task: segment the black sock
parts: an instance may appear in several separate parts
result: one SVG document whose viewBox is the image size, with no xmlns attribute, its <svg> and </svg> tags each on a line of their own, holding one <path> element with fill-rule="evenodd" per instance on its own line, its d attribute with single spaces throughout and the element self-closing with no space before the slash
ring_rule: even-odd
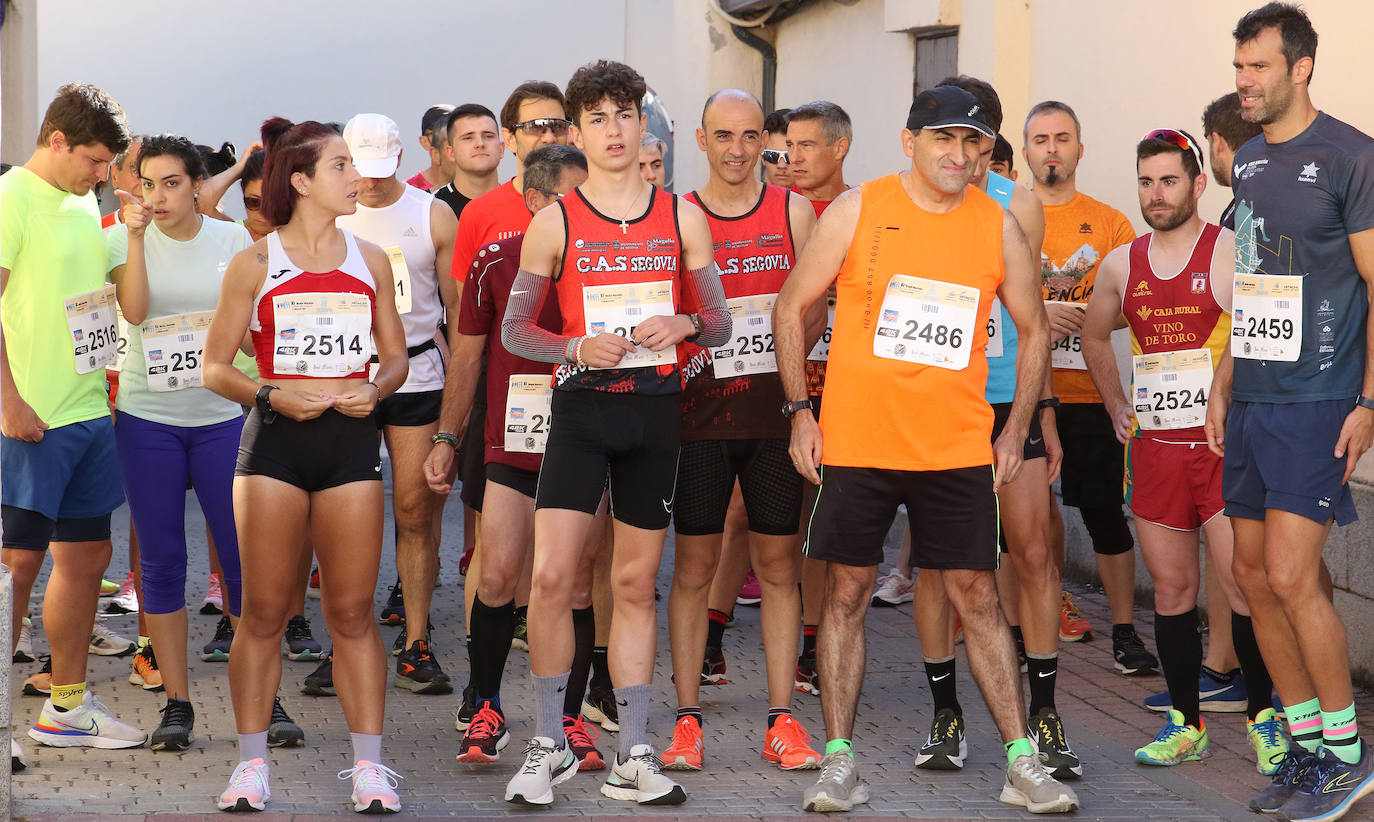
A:
<svg viewBox="0 0 1374 822">
<path fill-rule="evenodd" d="M 591 688 L 600 690 L 613 688 L 613 686 L 609 672 L 607 646 L 594 646 L 592 653 L 592 663 Z"/>
<path fill-rule="evenodd" d="M 706 643 L 707 647 L 721 648 L 723 640 L 723 635 L 729 620 L 729 614 L 715 609 L 708 609 L 708 635 Z"/>
<path fill-rule="evenodd" d="M 595 625 L 593 607 L 572 610 L 575 641 L 575 651 L 564 701 L 564 714 L 574 717 L 578 717 L 585 693 L 591 666 L 595 636 Z"/>
<path fill-rule="evenodd" d="M 924 664 L 929 686 L 932 692 L 935 713 L 945 708 L 951 708 L 956 715 L 962 715 L 962 709 L 958 701 L 955 674 L 956 662 L 954 656 L 938 660 L 925 659 Z"/>
<path fill-rule="evenodd" d="M 1027 653 L 1027 665 L 1030 697 L 1029 714 L 1036 715 L 1043 709 L 1055 710 L 1055 693 L 1058 656 L 1057 652 L 1051 655 L 1039 656 Z"/>
<path fill-rule="evenodd" d="M 1261 711 L 1272 706 L 1273 683 L 1264 660 L 1257 644 L 1251 617 L 1233 613 L 1231 619 L 1233 644 L 1245 681 L 1247 692 L 1247 715 L 1253 721 Z"/>
<path fill-rule="evenodd" d="M 1125 635 L 1127 636 L 1135 632 L 1133 623 L 1117 624 L 1114 623 L 1112 627 L 1112 635 L 1115 640 Z M 1156 640 L 1158 643 L 1158 636 Z"/>
<path fill-rule="evenodd" d="M 515 611 L 517 621 L 525 621 L 527 616 L 528 605 L 524 606 L 516 606 Z"/>
<path fill-rule="evenodd" d="M 469 648 L 473 683 L 479 698 L 496 698 L 499 694 L 501 682 L 515 626 L 515 609 L 513 600 L 493 607 L 485 604 L 478 595 L 474 600 L 471 628 L 473 632 Z"/>
<path fill-rule="evenodd" d="M 816 652 L 816 641 L 818 625 L 803 625 L 803 638 L 801 655 L 814 657 Z"/>
<path fill-rule="evenodd" d="M 1198 631 L 1198 611 L 1194 608 L 1184 614 L 1167 616 L 1155 612 L 1156 645 L 1174 710 L 1182 713 L 1185 724 L 1200 728 L 1198 682 L 1201 670 L 1203 653 L 1201 637 Z"/>
<path fill-rule="evenodd" d="M 699 727 L 703 724 L 703 719 L 702 712 L 700 706 L 687 706 L 678 708 L 675 721 L 680 721 L 683 717 L 690 716 L 695 719 Z"/>
<path fill-rule="evenodd" d="M 780 716 L 786 715 L 791 717 L 792 713 L 790 707 L 785 707 L 779 708 L 775 707 L 769 709 L 767 717 L 767 728 L 771 729 L 774 725 Z"/>
</svg>

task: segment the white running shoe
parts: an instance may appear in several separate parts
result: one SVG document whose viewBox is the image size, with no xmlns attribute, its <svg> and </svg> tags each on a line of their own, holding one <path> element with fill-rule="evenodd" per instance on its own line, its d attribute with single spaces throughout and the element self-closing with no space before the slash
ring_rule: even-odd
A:
<svg viewBox="0 0 1374 822">
<path fill-rule="evenodd" d="M 137 643 L 121 635 L 107 627 L 104 620 L 98 618 L 94 624 L 89 644 L 89 653 L 104 656 L 122 657 L 134 653 L 137 649 Z"/>
<path fill-rule="evenodd" d="M 209 575 L 207 586 L 207 592 L 200 608 L 200 613 L 207 615 L 219 615 L 223 613 L 223 589 L 219 576 L 213 573 Z"/>
<path fill-rule="evenodd" d="M 147 740 L 147 735 L 140 729 L 124 723 L 115 718 L 92 691 L 87 690 L 81 706 L 67 711 L 57 711 L 49 697 L 45 702 L 36 725 L 27 732 L 30 738 L 43 745 L 54 747 L 89 747 L 105 749 L 122 749 L 142 746 Z"/>
<path fill-rule="evenodd" d="M 32 627 L 32 620 L 26 616 L 22 620 L 17 643 L 12 659 L 12 663 L 22 663 L 35 661 L 36 657 L 33 650 Z"/>
<path fill-rule="evenodd" d="M 875 607 L 894 607 L 914 600 L 914 578 L 904 574 L 894 566 L 889 573 L 879 579 L 871 603 Z"/>
<path fill-rule="evenodd" d="M 578 760 L 569 745 L 556 746 L 554 740 L 546 737 L 533 737 L 525 748 L 525 759 L 516 775 L 508 783 L 505 795 L 506 802 L 530 806 L 547 806 L 553 803 L 553 786 L 559 784 L 575 775 L 578 769 Z"/>
<path fill-rule="evenodd" d="M 17 739 L 11 738 L 11 750 L 12 756 L 11 769 L 12 773 L 17 773 L 27 768 L 27 762 L 24 751 Z"/>
<path fill-rule="evenodd" d="M 619 753 L 614 758 L 607 779 L 600 792 L 608 798 L 637 802 L 642 805 L 676 805 L 685 802 L 686 794 L 681 786 L 662 774 L 659 760 L 651 745 L 641 744 L 631 748 L 629 760 L 621 763 Z"/>
<path fill-rule="evenodd" d="M 268 766 L 262 758 L 256 758 L 249 761 L 242 761 L 237 764 L 231 776 L 227 788 L 217 799 L 217 806 L 223 811 L 264 811 L 266 801 L 270 799 L 269 776 Z"/>
<path fill-rule="evenodd" d="M 139 604 L 134 582 L 134 576 L 131 571 L 120 586 L 118 592 L 112 597 L 106 599 L 102 609 L 103 613 L 117 615 L 139 612 Z"/>
<path fill-rule="evenodd" d="M 1054 778 L 1038 758 L 1024 755 L 1016 758 L 1008 768 L 1006 780 L 998 801 L 1024 807 L 1032 813 L 1066 813 L 1079 807 L 1079 801 L 1074 791 Z"/>
<path fill-rule="evenodd" d="M 376 763 L 361 760 L 356 763 L 355 767 L 338 773 L 340 779 L 352 779 L 352 786 L 351 800 L 356 813 L 395 813 L 401 811 L 401 803 L 395 791 L 401 776 L 386 766 Z"/>
</svg>

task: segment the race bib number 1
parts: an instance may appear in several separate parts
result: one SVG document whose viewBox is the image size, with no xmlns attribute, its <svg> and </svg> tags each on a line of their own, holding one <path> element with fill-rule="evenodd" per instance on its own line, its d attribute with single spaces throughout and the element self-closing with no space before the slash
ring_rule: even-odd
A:
<svg viewBox="0 0 1374 822">
<path fill-rule="evenodd" d="M 827 306 L 828 312 L 827 325 L 822 335 L 813 347 L 807 358 L 810 361 L 816 361 L 823 362 L 827 361 L 832 337 L 835 317 L 835 295 L 827 295 Z"/>
<path fill-rule="evenodd" d="M 504 448 L 507 452 L 543 454 L 545 450 L 551 418 L 552 384 L 552 375 L 542 374 L 515 374 L 510 377 L 507 396 L 504 435 Z"/>
<path fill-rule="evenodd" d="M 1251 359 L 1292 362 L 1298 360 L 1302 346 L 1303 324 L 1303 277 L 1294 275 L 1243 274 L 1238 272 L 1234 276 L 1231 351 L 1233 357 Z"/>
<path fill-rule="evenodd" d="M 102 288 L 67 299 L 64 306 L 73 346 L 75 369 L 78 374 L 86 374 L 102 368 L 111 367 L 116 363 L 118 354 L 118 326 L 116 293 L 115 286 L 109 285 Z"/>
<path fill-rule="evenodd" d="M 203 349 L 214 311 L 169 316 L 148 321 L 141 327 L 148 388 L 151 392 L 170 392 L 203 385 L 201 368 Z"/>
<path fill-rule="evenodd" d="M 671 281 L 657 281 L 621 285 L 583 286 L 584 312 L 587 334 L 593 336 L 604 333 L 613 333 L 629 339 L 640 322 L 652 316 L 669 316 L 675 314 Z M 676 347 L 670 347 L 658 352 L 639 346 L 635 351 L 626 354 L 615 367 L 620 368 L 652 367 L 676 362 Z"/>
<path fill-rule="evenodd" d="M 367 367 L 371 351 L 371 305 L 367 295 L 348 293 L 302 293 L 276 297 L 273 301 L 275 329 L 273 368 L 277 373 L 291 373 L 314 377 L 345 377 Z"/>
<path fill-rule="evenodd" d="M 411 312 L 412 308 L 411 279 L 401 247 L 393 246 L 385 249 L 390 263 L 395 285 L 395 300 L 398 313 L 403 315 Z"/>
<path fill-rule="evenodd" d="M 721 379 L 742 375 L 777 372 L 777 368 L 772 330 L 772 311 L 777 294 L 769 294 L 728 299 L 727 304 L 732 318 L 732 338 L 730 343 L 711 350 L 715 377 Z"/>
<path fill-rule="evenodd" d="M 1174 430 L 1198 427 L 1205 423 L 1207 398 L 1213 375 L 1211 352 L 1205 348 L 1133 356 L 1134 409 L 1141 428 L 1147 430 Z"/>
<path fill-rule="evenodd" d="M 888 284 L 873 344 L 874 356 L 954 370 L 965 369 L 969 362 L 979 301 L 979 291 L 973 288 L 905 275 L 894 275 Z"/>
</svg>

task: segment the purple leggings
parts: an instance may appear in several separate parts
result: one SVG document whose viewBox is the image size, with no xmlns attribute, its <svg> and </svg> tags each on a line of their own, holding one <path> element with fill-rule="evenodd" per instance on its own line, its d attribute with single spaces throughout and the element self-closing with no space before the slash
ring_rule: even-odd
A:
<svg viewBox="0 0 1374 822">
<path fill-rule="evenodd" d="M 193 486 L 213 538 L 222 569 L 228 613 L 239 616 L 241 599 L 241 574 L 232 498 L 232 484 L 243 420 L 238 418 L 221 423 L 196 427 L 172 426 L 117 412 L 115 428 L 122 478 L 140 545 L 140 564 L 143 580 L 143 609 L 150 614 L 169 614 L 186 607 L 185 592 L 188 560 L 185 527 L 185 499 L 188 482 Z"/>
</svg>

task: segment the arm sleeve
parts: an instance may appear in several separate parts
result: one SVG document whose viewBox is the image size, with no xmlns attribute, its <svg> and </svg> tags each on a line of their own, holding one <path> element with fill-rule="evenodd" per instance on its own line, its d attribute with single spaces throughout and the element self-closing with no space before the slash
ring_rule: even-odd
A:
<svg viewBox="0 0 1374 822">
<path fill-rule="evenodd" d="M 729 341 L 732 328 L 731 318 L 726 304 L 717 266 L 713 262 L 707 265 L 688 272 L 687 283 L 690 290 L 694 293 L 695 303 L 699 308 L 699 314 L 703 330 L 695 338 L 688 341 L 704 348 L 713 348 L 724 344 Z"/>
<path fill-rule="evenodd" d="M 521 269 L 516 275 L 502 326 L 502 343 L 510 353 L 535 361 L 567 364 L 565 355 L 569 338 L 546 330 L 538 326 L 536 319 L 547 295 L 551 282 L 550 278 Z"/>
</svg>

